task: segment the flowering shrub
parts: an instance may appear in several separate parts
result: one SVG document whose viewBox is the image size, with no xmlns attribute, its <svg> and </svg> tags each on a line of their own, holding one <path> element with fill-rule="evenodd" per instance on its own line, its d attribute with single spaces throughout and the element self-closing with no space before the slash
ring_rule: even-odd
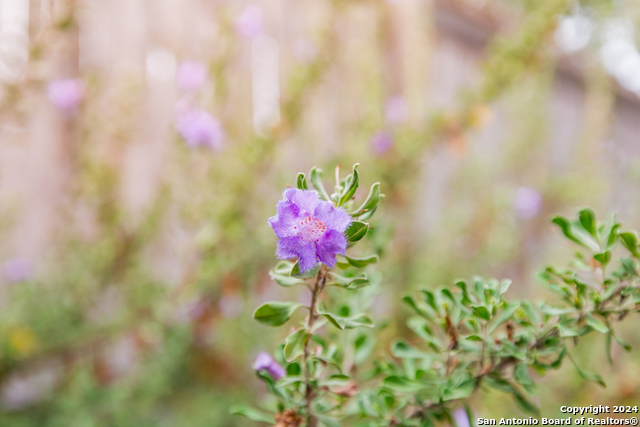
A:
<svg viewBox="0 0 640 427">
<path fill-rule="evenodd" d="M 511 282 L 475 277 L 471 281 L 459 280 L 454 286 L 420 290 L 419 295 L 405 295 L 403 300 L 415 314 L 406 323 L 419 339 L 410 343 L 402 339 L 395 340 L 387 357 L 367 363 L 374 336 L 366 333 L 353 335 L 349 330 L 360 328 L 374 328 L 374 323 L 364 312 L 366 301 L 358 295 L 373 282 L 364 270 L 379 260 L 377 255 L 354 257 L 346 250 L 367 235 L 370 225 L 365 221 L 371 218 L 381 198 L 379 183 L 373 185 L 364 203 L 355 210 L 353 198 L 360 182 L 356 163 L 351 174 L 341 180 L 337 169 L 335 191 L 329 196 L 321 182 L 322 170 L 311 169 L 309 190 L 305 174 L 298 174 L 297 189 L 287 189 L 269 223 L 279 238 L 277 256 L 282 260 L 269 272 L 275 282 L 286 287 L 301 285 L 309 288 L 311 296 L 309 305 L 296 302 L 267 302 L 255 310 L 254 318 L 265 325 L 281 326 L 288 322 L 299 308 L 307 309 L 305 320 L 293 327 L 273 357 L 265 352 L 259 355 L 253 367 L 275 399 L 268 411 L 242 406 L 232 408 L 233 413 L 278 426 L 430 426 L 439 421 L 461 424 L 461 414 L 465 414 L 471 426 L 475 417 L 465 400 L 482 387 L 492 388 L 511 395 L 524 412 L 535 415 L 538 407 L 529 399 L 539 393 L 534 378 L 560 367 L 565 359 L 571 361 L 583 379 L 605 385 L 603 378 L 578 366 L 571 354 L 582 336 L 593 332 L 605 335 L 605 348 L 611 362 L 610 350 L 614 340 L 628 351 L 629 345 L 616 336 L 612 324 L 639 310 L 640 296 L 638 265 L 640 249 L 636 232 L 624 231 L 614 217 L 608 222 L 598 222 L 592 210 L 584 208 L 573 221 L 557 215 L 553 220 L 567 238 L 578 245 L 580 250 L 568 268 L 547 267 L 538 278 L 557 298 L 551 303 L 534 304 L 525 300 L 511 300 L 506 297 Z M 617 263 L 611 263 L 616 249 L 621 257 Z M 327 292 L 330 287 L 341 292 Z"/>
</svg>

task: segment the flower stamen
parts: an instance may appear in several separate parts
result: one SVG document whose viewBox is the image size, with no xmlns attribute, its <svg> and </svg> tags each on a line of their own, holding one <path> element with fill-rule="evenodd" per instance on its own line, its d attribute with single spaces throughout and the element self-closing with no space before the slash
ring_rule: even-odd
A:
<svg viewBox="0 0 640 427">
<path fill-rule="evenodd" d="M 300 221 L 301 229 L 296 234 L 306 241 L 312 241 L 319 242 L 319 240 L 326 231 L 328 227 L 321 221 L 313 216 L 309 216 Z M 298 229 L 295 226 L 294 229 Z"/>
</svg>

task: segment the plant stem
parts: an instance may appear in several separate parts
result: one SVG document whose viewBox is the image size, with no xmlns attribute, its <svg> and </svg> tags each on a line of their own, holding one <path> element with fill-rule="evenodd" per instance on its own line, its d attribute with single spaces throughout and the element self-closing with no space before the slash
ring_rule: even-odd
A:
<svg viewBox="0 0 640 427">
<path fill-rule="evenodd" d="M 317 419 L 313 417 L 311 407 L 314 396 L 314 392 L 311 386 L 311 379 L 307 361 L 308 363 L 309 354 L 310 354 L 309 343 L 312 337 L 312 329 L 318 316 L 317 311 L 317 306 L 321 292 L 324 288 L 326 281 L 327 269 L 322 265 L 317 275 L 313 286 L 311 290 L 312 294 L 311 302 L 307 319 L 307 328 L 309 334 L 305 343 L 303 353 L 303 364 L 306 388 L 305 386 L 305 403 L 307 418 L 306 427 L 315 427 L 317 424 Z"/>
</svg>

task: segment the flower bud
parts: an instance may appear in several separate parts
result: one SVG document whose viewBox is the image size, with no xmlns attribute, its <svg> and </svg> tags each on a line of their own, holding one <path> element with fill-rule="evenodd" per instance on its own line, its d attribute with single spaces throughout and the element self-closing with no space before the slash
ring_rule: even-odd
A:
<svg viewBox="0 0 640 427">
<path fill-rule="evenodd" d="M 207 111 L 199 109 L 191 109 L 180 114 L 176 126 L 177 130 L 186 142 L 188 146 L 193 148 L 203 146 L 216 150 L 221 149 L 224 143 L 225 135 L 224 131 L 219 121 Z"/>
<path fill-rule="evenodd" d="M 236 32 L 241 36 L 251 40 L 264 33 L 263 15 L 260 7 L 251 3 L 245 7 L 241 15 L 237 19 L 235 23 Z"/>
<path fill-rule="evenodd" d="M 47 89 L 48 98 L 58 109 L 64 112 L 72 112 L 77 109 L 85 94 L 84 84 L 81 79 L 62 79 L 49 82 Z"/>
<path fill-rule="evenodd" d="M 274 380 L 278 380 L 286 375 L 286 371 L 280 364 L 276 362 L 270 354 L 266 352 L 260 352 L 257 357 L 253 365 L 253 369 L 257 371 L 257 372 L 264 371 Z"/>
<path fill-rule="evenodd" d="M 195 91 L 201 88 L 207 82 L 207 69 L 204 63 L 194 61 L 185 61 L 180 65 L 176 74 L 176 84 L 179 89 L 186 92 L 191 91 Z"/>
</svg>

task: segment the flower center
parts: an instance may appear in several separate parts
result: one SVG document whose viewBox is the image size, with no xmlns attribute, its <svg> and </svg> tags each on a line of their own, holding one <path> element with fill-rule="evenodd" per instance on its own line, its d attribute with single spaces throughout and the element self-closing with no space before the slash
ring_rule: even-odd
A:
<svg viewBox="0 0 640 427">
<path fill-rule="evenodd" d="M 309 241 L 319 241 L 320 237 L 323 235 L 327 228 L 325 224 L 321 221 L 313 216 L 309 216 L 300 221 L 299 226 L 293 226 L 299 236 L 303 239 Z"/>
</svg>

